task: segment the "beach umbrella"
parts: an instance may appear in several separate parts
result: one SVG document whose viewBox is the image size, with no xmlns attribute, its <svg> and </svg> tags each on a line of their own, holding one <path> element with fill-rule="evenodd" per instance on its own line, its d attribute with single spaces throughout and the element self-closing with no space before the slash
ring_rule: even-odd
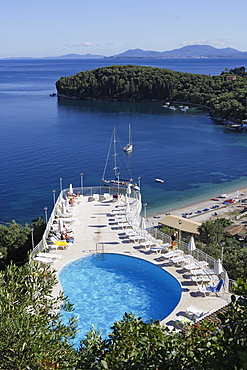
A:
<svg viewBox="0 0 247 370">
<path fill-rule="evenodd" d="M 130 214 L 131 212 L 129 203 L 127 203 L 126 208 L 126 214 Z"/>
<path fill-rule="evenodd" d="M 69 209 L 69 200 L 67 197 L 65 201 L 66 210 L 68 211 Z"/>
<path fill-rule="evenodd" d="M 59 232 L 62 232 L 63 230 L 63 220 L 61 219 L 59 219 L 59 226 L 58 224 L 59 228 Z"/>
<path fill-rule="evenodd" d="M 69 193 L 72 194 L 73 194 L 73 188 L 71 183 L 69 186 Z"/>
<path fill-rule="evenodd" d="M 66 209 L 66 205 L 64 202 L 62 205 L 62 214 L 65 215 L 67 211 Z"/>
<path fill-rule="evenodd" d="M 140 225 L 140 229 L 142 230 L 146 230 L 146 223 L 144 217 L 141 217 Z"/>
<path fill-rule="evenodd" d="M 223 267 L 220 259 L 219 259 L 215 261 L 214 268 L 214 272 L 216 275 L 220 275 L 223 271 Z"/>
<path fill-rule="evenodd" d="M 190 252 L 194 252 L 192 251 L 196 250 L 196 248 L 193 236 L 191 236 L 188 246 L 189 253 Z"/>
</svg>

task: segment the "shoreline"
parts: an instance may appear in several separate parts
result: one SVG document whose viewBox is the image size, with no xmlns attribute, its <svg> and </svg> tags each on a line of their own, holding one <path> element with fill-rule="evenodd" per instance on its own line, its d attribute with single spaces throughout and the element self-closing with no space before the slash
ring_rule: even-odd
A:
<svg viewBox="0 0 247 370">
<path fill-rule="evenodd" d="M 148 214 L 146 219 L 147 223 L 147 227 L 156 226 L 160 220 L 164 217 L 169 214 L 173 215 L 182 216 L 182 214 L 188 214 L 186 218 L 191 219 L 198 222 L 203 222 L 209 219 L 214 216 L 221 217 L 225 214 L 235 210 L 237 207 L 242 206 L 240 202 L 247 197 L 246 188 L 241 189 L 231 190 L 224 194 L 228 197 L 222 197 L 223 193 L 211 198 L 204 198 L 204 200 L 195 203 L 189 202 L 188 204 L 181 207 L 171 209 L 170 211 L 158 213 L 154 212 L 150 214 Z M 235 199 L 234 203 L 227 204 L 223 204 L 225 200 L 230 199 L 230 198 Z M 195 213 L 195 212 L 204 210 L 202 209 L 209 209 L 206 211 Z M 211 208 L 215 206 L 219 207 Z M 215 212 L 218 214 L 216 216 Z"/>
</svg>

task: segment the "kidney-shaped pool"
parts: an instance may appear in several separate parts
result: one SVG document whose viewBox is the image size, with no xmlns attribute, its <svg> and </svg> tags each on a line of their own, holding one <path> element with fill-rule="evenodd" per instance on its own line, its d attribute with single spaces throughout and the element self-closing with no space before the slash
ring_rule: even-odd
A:
<svg viewBox="0 0 247 370">
<path fill-rule="evenodd" d="M 148 322 L 151 318 L 154 320 L 162 320 L 170 314 L 180 301 L 182 289 L 180 284 L 171 274 L 150 262 L 139 258 L 119 254 L 106 253 L 92 255 L 73 261 L 62 268 L 59 274 L 59 278 L 63 289 L 69 300 L 74 306 L 74 311 L 70 313 L 63 312 L 64 321 L 67 322 L 71 315 L 75 315 L 78 319 L 78 327 L 79 331 L 76 338 L 75 345 L 77 346 L 81 340 L 85 338 L 86 334 L 91 328 L 93 324 L 96 329 L 102 332 L 102 337 L 106 338 L 107 334 L 111 332 L 111 327 L 113 323 L 122 319 L 125 312 L 134 314 L 138 317 L 142 317 L 143 321 Z"/>
</svg>

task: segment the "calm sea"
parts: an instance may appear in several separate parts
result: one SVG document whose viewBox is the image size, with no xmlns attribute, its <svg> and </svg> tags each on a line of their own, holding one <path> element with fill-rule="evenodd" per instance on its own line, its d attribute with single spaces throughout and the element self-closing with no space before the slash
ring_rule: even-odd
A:
<svg viewBox="0 0 247 370">
<path fill-rule="evenodd" d="M 247 132 L 239 133 L 215 124 L 205 112 L 191 109 L 186 112 L 166 110 L 160 103 L 140 103 L 61 100 L 48 95 L 55 92 L 55 82 L 62 76 L 72 75 L 83 70 L 89 70 L 103 66 L 115 64 L 130 64 L 147 65 L 179 71 L 204 74 L 219 74 L 226 68 L 247 66 L 247 59 L 186 59 L 150 60 L 58 60 L 46 59 L 42 60 L 0 60 L 0 110 L 1 140 L 0 183 L 1 195 L 0 222 L 8 222 L 14 219 L 21 223 L 29 222 L 39 216 L 44 216 L 44 206 L 51 210 L 53 205 L 52 189 L 59 193 L 59 179 L 63 178 L 63 187 L 68 187 L 70 182 L 75 186 L 80 186 L 80 173 L 83 172 L 84 186 L 100 185 L 111 135 L 114 125 L 123 147 L 127 142 L 128 134 L 128 124 L 131 123 L 134 146 L 134 153 L 124 156 L 134 178 L 141 177 L 143 201 L 147 203 L 147 214 L 166 212 L 178 207 L 211 197 L 233 189 L 244 188 L 247 184 L 247 170 L 245 161 L 247 153 Z M 157 177 L 165 180 L 164 185 L 154 182 Z"/>
</svg>

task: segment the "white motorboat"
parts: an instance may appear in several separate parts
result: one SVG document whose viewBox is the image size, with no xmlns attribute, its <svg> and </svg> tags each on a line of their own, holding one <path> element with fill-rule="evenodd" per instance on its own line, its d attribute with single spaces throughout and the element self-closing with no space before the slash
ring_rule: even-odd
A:
<svg viewBox="0 0 247 370">
<path fill-rule="evenodd" d="M 165 180 L 157 178 L 154 180 L 159 183 L 164 183 L 165 181 Z"/>
</svg>

